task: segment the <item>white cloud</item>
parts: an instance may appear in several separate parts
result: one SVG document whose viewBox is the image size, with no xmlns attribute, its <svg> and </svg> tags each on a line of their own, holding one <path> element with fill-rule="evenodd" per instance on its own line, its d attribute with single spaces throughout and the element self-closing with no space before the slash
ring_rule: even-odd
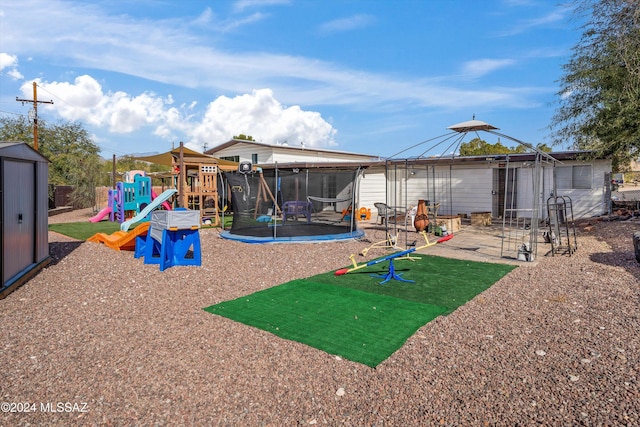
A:
<svg viewBox="0 0 640 427">
<path fill-rule="evenodd" d="M 538 27 L 547 27 L 553 25 L 560 24 L 564 25 L 568 15 L 570 15 L 573 11 L 572 7 L 560 6 L 557 9 L 543 16 L 531 19 L 518 21 L 516 26 L 512 27 L 512 28 L 498 33 L 498 36 L 504 37 L 511 36 L 527 32 Z"/>
<path fill-rule="evenodd" d="M 233 8 L 235 12 L 241 12 L 248 8 L 262 7 L 267 6 L 280 5 L 289 4 L 291 0 L 239 0 L 234 3 Z"/>
<path fill-rule="evenodd" d="M 479 60 L 469 61 L 463 64 L 463 73 L 468 76 L 473 77 L 479 77 L 487 74 L 496 70 L 514 65 L 516 61 L 511 59 L 503 59 L 499 60 L 495 59 L 481 59 Z"/>
<path fill-rule="evenodd" d="M 18 62 L 18 56 L 12 55 L 5 53 L 0 53 L 0 72 L 3 72 L 10 76 L 12 79 L 17 80 L 24 78 L 22 74 L 17 70 Z M 2 71 L 6 69 L 8 71 Z"/>
<path fill-rule="evenodd" d="M 46 106 L 53 112 L 70 121 L 84 121 L 94 126 L 103 127 L 107 126 L 112 133 L 128 133 L 133 132 L 145 126 L 159 123 L 163 118 L 166 112 L 165 105 L 170 105 L 174 100 L 170 97 L 164 99 L 148 92 L 134 97 L 121 91 L 110 93 L 103 93 L 101 85 L 92 77 L 85 74 L 76 78 L 73 83 L 65 82 L 44 82 L 40 79 L 36 80 L 41 90 L 42 98 L 50 96 L 54 102 L 54 106 Z M 21 88 L 21 92 L 26 96 L 30 94 L 31 83 L 24 83 Z"/>
<path fill-rule="evenodd" d="M 10 68 L 8 67 L 14 68 L 17 66 L 18 60 L 17 56 L 8 54 L 6 53 L 0 53 L 0 71 L 4 70 L 6 68 Z"/>
<path fill-rule="evenodd" d="M 374 22 L 374 17 L 370 15 L 359 14 L 347 18 L 343 18 L 334 20 L 324 23 L 319 27 L 319 31 L 324 34 L 349 31 L 356 29 L 363 28 Z"/>
<path fill-rule="evenodd" d="M 16 69 L 12 69 L 8 71 L 7 72 L 6 74 L 10 76 L 13 80 L 20 80 L 24 78 L 24 76 Z"/>
<path fill-rule="evenodd" d="M 250 135 L 257 141 L 267 143 L 287 142 L 291 145 L 298 145 L 302 142 L 308 147 L 328 147 L 336 145 L 334 138 L 337 131 L 321 117 L 320 113 L 302 110 L 299 106 L 286 107 L 274 98 L 273 93 L 270 89 L 260 89 L 249 93 L 232 98 L 221 96 L 208 105 L 207 111 L 202 121 L 191 133 L 193 141 L 202 144 L 206 143 L 211 146 L 228 140 L 235 135 L 242 133 L 246 135 Z"/>
<path fill-rule="evenodd" d="M 241 28 L 245 27 L 250 24 L 263 20 L 266 16 L 264 13 L 257 12 L 242 18 L 224 21 L 222 21 L 216 24 L 216 29 L 221 32 L 226 32 L 231 31 L 237 28 Z"/>
<path fill-rule="evenodd" d="M 334 138 L 337 131 L 316 112 L 303 110 L 298 106 L 285 107 L 275 98 L 271 89 L 263 89 L 231 98 L 222 95 L 209 104 L 203 117 L 199 120 L 194 114 L 195 102 L 174 106 L 175 100 L 171 94 L 164 98 L 146 92 L 135 96 L 121 91 L 104 93 L 99 82 L 89 75 L 77 76 L 74 82 L 44 82 L 36 79 L 43 100 L 49 96 L 54 102 L 54 106 L 46 105 L 49 111 L 67 120 L 84 122 L 97 127 L 106 127 L 110 132 L 118 134 L 132 133 L 145 127 L 152 126 L 154 134 L 165 140 L 175 140 L 186 136 L 192 144 L 202 146 L 205 142 L 210 146 L 227 141 L 233 136 L 242 133 L 253 136 L 257 140 L 267 143 L 288 142 L 296 145 L 302 142 L 309 147 L 328 147 L 336 145 Z M 31 96 L 31 82 L 22 84 L 21 91 L 25 97 Z"/>
<path fill-rule="evenodd" d="M 104 111 L 108 113 L 110 131 L 117 133 L 130 133 L 143 127 L 149 125 L 159 122 L 164 116 L 164 101 L 160 98 L 146 93 L 133 97 L 122 92 L 117 92 L 109 98 Z"/>
<path fill-rule="evenodd" d="M 212 11 L 210 7 L 207 7 L 200 16 L 199 16 L 194 20 L 194 24 L 197 25 L 207 25 L 211 23 L 214 17 L 213 11 Z"/>
</svg>

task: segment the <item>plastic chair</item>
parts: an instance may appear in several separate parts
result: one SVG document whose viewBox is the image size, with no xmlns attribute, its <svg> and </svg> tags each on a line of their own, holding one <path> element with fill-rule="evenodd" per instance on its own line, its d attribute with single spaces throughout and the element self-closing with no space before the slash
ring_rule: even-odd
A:
<svg viewBox="0 0 640 427">
<path fill-rule="evenodd" d="M 373 204 L 378 212 L 378 217 L 380 220 L 380 224 L 388 224 L 389 219 L 395 220 L 397 214 L 397 210 L 391 207 L 386 204 L 381 202 L 378 202 Z"/>
</svg>

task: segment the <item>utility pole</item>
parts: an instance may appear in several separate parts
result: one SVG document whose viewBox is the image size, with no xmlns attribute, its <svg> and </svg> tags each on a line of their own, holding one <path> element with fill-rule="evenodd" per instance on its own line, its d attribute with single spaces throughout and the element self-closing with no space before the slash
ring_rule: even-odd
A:
<svg viewBox="0 0 640 427">
<path fill-rule="evenodd" d="M 24 103 L 27 102 L 33 103 L 34 108 L 33 111 L 33 139 L 34 149 L 38 152 L 38 116 L 37 109 L 39 103 L 53 104 L 53 100 L 47 101 L 39 101 L 37 98 L 37 85 L 35 81 L 33 83 L 33 100 L 24 99 L 20 99 L 16 96 L 16 101 Z"/>
</svg>

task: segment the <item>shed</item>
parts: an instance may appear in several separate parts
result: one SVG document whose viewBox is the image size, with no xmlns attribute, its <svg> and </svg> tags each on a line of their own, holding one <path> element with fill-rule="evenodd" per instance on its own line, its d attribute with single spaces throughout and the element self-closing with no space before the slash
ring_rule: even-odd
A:
<svg viewBox="0 0 640 427">
<path fill-rule="evenodd" d="M 48 175 L 49 160 L 25 143 L 19 142 L 0 142 L 0 248 L 0 274 L 2 281 L 0 288 L 0 299 L 5 297 L 19 286 L 27 281 L 51 261 L 48 243 Z"/>
</svg>

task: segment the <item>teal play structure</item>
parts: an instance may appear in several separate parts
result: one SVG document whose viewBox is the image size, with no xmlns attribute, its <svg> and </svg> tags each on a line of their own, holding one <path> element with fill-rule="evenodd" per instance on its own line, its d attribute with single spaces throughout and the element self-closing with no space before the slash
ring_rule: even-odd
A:
<svg viewBox="0 0 640 427">
<path fill-rule="evenodd" d="M 172 208 L 168 201 L 177 191 L 173 190 L 170 192 L 165 191 L 161 196 L 157 196 L 152 189 L 152 182 L 150 177 L 146 176 L 144 171 L 130 171 L 125 174 L 125 181 L 116 183 L 115 189 L 110 189 L 108 193 L 108 206 L 100 211 L 96 216 L 92 217 L 89 221 L 94 222 L 98 222 L 108 215 L 111 222 L 116 221 L 120 223 L 123 231 L 127 231 L 129 224 L 133 222 L 148 221 L 149 212 L 161 206 L 166 210 L 171 210 Z M 145 212 L 144 218 L 140 217 L 141 212 Z M 153 209 L 149 209 L 152 205 Z"/>
<path fill-rule="evenodd" d="M 133 182 L 118 182 L 115 189 L 109 190 L 108 197 L 108 202 L 111 209 L 110 216 L 110 220 L 122 223 L 126 220 L 128 216 L 135 216 L 152 201 L 152 191 L 151 178 L 136 173 L 133 178 Z"/>
</svg>

